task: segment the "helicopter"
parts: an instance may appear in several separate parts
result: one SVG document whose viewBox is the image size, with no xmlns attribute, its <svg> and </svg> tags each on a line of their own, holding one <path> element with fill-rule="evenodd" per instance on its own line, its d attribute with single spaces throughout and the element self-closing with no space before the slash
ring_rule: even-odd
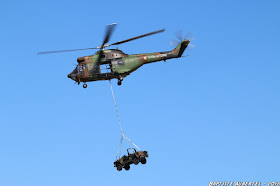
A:
<svg viewBox="0 0 280 186">
<path fill-rule="evenodd" d="M 83 85 L 83 88 L 87 88 L 86 82 L 105 80 L 118 79 L 117 85 L 121 85 L 124 78 L 136 70 L 143 65 L 146 64 L 174 58 L 180 58 L 190 42 L 187 38 L 180 41 L 176 48 L 171 51 L 163 52 L 158 52 L 141 54 L 137 54 L 129 55 L 118 49 L 106 49 L 107 47 L 124 43 L 137 39 L 165 31 L 165 29 L 160 30 L 141 35 L 135 37 L 120 41 L 111 44 L 107 44 L 115 28 L 116 24 L 114 23 L 107 26 L 103 42 L 100 46 L 93 48 L 54 51 L 40 52 L 37 54 L 45 54 L 63 52 L 69 52 L 83 50 L 96 49 L 100 49 L 93 55 L 76 58 L 78 63 L 73 71 L 66 76 L 75 81 L 79 85 L 82 81 Z"/>
</svg>

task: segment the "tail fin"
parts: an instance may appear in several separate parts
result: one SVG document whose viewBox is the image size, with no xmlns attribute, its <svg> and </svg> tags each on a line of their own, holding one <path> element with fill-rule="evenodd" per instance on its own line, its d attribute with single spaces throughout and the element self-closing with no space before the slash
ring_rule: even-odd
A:
<svg viewBox="0 0 280 186">
<path fill-rule="evenodd" d="M 183 53 L 187 47 L 190 42 L 189 40 L 184 40 L 173 50 L 172 51 L 173 54 L 177 55 L 177 57 L 181 57 Z"/>
</svg>

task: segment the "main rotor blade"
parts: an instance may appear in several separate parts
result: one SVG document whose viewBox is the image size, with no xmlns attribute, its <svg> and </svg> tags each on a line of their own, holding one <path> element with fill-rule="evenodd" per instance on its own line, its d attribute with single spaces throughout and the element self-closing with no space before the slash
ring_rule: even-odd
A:
<svg viewBox="0 0 280 186">
<path fill-rule="evenodd" d="M 93 49 L 97 49 L 100 47 L 94 47 L 96 48 L 91 48 L 79 49 L 65 50 L 52 51 L 38 52 L 37 55 L 47 54 L 54 53 L 69 52 L 75 51 L 86 50 Z"/>
<path fill-rule="evenodd" d="M 109 40 L 111 36 L 112 32 L 113 32 L 116 25 L 116 23 L 115 23 L 108 25 L 106 31 L 105 37 L 103 42 L 100 48 L 103 49 L 104 45 L 107 43 L 108 43 Z"/>
<path fill-rule="evenodd" d="M 106 31 L 105 37 L 103 42 L 101 46 L 93 48 L 78 49 L 68 50 L 51 51 L 42 52 L 38 52 L 37 55 L 47 54 L 54 53 L 68 52 L 77 51 L 83 50 L 96 49 L 103 49 L 105 44 L 109 41 L 111 35 L 115 27 L 116 23 L 114 23 L 109 25 L 108 24 Z"/>
<path fill-rule="evenodd" d="M 96 64 L 97 67 L 99 65 L 103 54 L 104 54 L 103 50 L 100 50 Z"/>
<path fill-rule="evenodd" d="M 128 39 L 121 41 L 106 45 L 106 47 L 113 45 L 117 45 L 127 42 L 137 39 L 151 35 L 165 31 L 165 29 L 161 29 L 163 30 L 160 30 L 152 32 L 138 36 Z"/>
</svg>

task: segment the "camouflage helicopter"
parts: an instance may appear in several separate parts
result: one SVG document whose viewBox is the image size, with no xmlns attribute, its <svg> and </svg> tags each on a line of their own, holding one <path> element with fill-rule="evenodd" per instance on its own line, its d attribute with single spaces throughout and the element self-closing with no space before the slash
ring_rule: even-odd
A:
<svg viewBox="0 0 280 186">
<path fill-rule="evenodd" d="M 86 82 L 105 80 L 118 79 L 118 85 L 122 85 L 123 78 L 127 76 L 136 70 L 143 65 L 146 64 L 169 59 L 182 57 L 183 52 L 187 47 L 190 41 L 187 39 L 182 40 L 174 50 L 165 52 L 158 52 L 141 54 L 137 54 L 129 55 L 117 49 L 113 49 L 105 50 L 107 47 L 124 43 L 147 36 L 151 35 L 165 31 L 165 29 L 160 30 L 152 32 L 117 42 L 111 44 L 107 44 L 115 27 L 116 24 L 112 24 L 107 26 L 106 33 L 102 45 L 94 48 L 90 48 L 69 50 L 54 51 L 40 52 L 37 54 L 45 54 L 63 52 L 68 52 L 81 50 L 96 49 L 100 49 L 93 55 L 91 55 L 77 58 L 78 65 L 76 65 L 76 68 L 66 77 L 70 78 L 79 84 L 83 81 L 83 88 L 86 88 L 87 86 Z"/>
</svg>

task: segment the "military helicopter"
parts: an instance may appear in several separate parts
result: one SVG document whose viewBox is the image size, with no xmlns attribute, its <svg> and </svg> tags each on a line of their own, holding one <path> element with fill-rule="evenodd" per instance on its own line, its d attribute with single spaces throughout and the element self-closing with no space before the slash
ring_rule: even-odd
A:
<svg viewBox="0 0 280 186">
<path fill-rule="evenodd" d="M 70 78 L 79 84 L 83 81 L 83 88 L 87 88 L 86 82 L 105 80 L 118 79 L 118 85 L 121 85 L 124 78 L 136 70 L 143 65 L 146 64 L 169 59 L 182 57 L 183 52 L 187 47 L 191 40 L 186 39 L 182 40 L 175 49 L 171 51 L 129 55 L 125 53 L 118 49 L 111 49 L 105 50 L 107 47 L 124 43 L 137 39 L 165 31 L 165 29 L 160 30 L 152 32 L 110 44 L 106 44 L 108 43 L 116 24 L 107 25 L 107 27 L 103 42 L 100 46 L 93 48 L 54 51 L 40 52 L 37 54 L 45 54 L 63 52 L 69 52 L 73 51 L 95 49 L 100 49 L 93 55 L 91 55 L 77 58 L 78 65 L 76 65 L 76 68 L 66 77 Z"/>
</svg>

